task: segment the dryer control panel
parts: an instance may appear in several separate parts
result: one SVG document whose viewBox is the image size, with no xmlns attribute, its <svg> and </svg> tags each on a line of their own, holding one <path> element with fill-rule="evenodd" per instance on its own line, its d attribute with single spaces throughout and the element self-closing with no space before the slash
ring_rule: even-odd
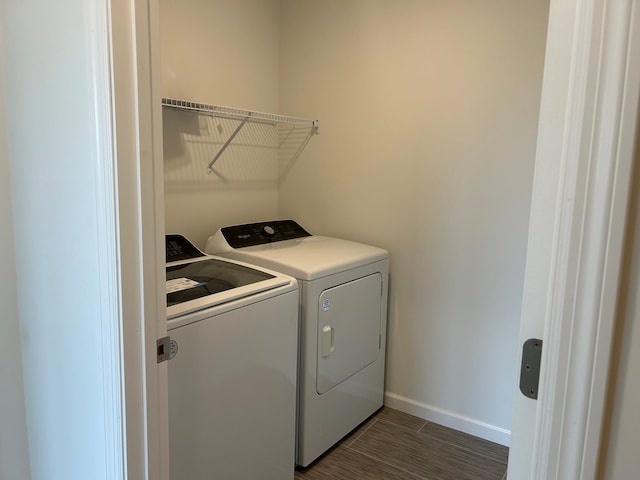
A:
<svg viewBox="0 0 640 480">
<path fill-rule="evenodd" d="M 230 226 L 221 228 L 221 232 L 228 244 L 233 248 L 240 248 L 310 236 L 312 236 L 293 220 L 279 220 L 249 224 Z"/>
</svg>

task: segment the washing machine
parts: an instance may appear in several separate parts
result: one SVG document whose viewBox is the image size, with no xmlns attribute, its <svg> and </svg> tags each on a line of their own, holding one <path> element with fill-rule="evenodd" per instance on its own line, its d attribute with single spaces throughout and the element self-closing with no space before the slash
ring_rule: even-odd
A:
<svg viewBox="0 0 640 480">
<path fill-rule="evenodd" d="M 388 291 L 388 254 L 385 250 L 364 244 L 334 238 L 312 235 L 291 219 L 223 227 L 208 239 L 205 251 L 258 265 L 293 276 L 298 280 L 300 317 L 297 440 L 296 464 L 306 467 L 383 405 Z"/>
<path fill-rule="evenodd" d="M 205 255 L 181 235 L 167 235 L 166 240 L 166 259 L 167 325 L 170 341 L 168 369 L 169 387 L 170 479 L 208 480 L 215 478 L 230 480 L 268 479 L 272 480 L 293 479 L 295 468 L 295 447 L 298 317 L 298 287 L 295 278 L 262 268 L 227 259 Z"/>
</svg>

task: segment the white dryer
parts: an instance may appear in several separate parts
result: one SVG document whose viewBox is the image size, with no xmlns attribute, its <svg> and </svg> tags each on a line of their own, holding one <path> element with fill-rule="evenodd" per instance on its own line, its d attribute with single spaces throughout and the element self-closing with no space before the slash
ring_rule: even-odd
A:
<svg viewBox="0 0 640 480">
<path fill-rule="evenodd" d="M 227 259 L 205 255 L 181 235 L 166 235 L 167 326 L 170 337 L 169 386 L 169 407 L 170 475 L 172 479 L 204 480 L 214 478 L 229 480 L 293 480 L 295 459 L 298 299 L 297 283 L 294 278 L 262 268 Z"/>
<path fill-rule="evenodd" d="M 388 253 L 380 248 L 340 239 L 311 235 L 292 220 L 285 220 L 223 227 L 208 239 L 205 251 L 237 259 L 285 273 L 298 279 L 300 291 L 300 325 L 298 391 L 297 448 L 296 463 L 301 466 L 308 465 L 383 405 L 388 291 Z"/>
</svg>

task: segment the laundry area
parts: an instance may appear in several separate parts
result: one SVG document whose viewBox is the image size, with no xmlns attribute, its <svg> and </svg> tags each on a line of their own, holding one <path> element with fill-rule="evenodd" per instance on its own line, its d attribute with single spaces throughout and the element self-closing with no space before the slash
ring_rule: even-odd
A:
<svg viewBox="0 0 640 480">
<path fill-rule="evenodd" d="M 300 292 L 300 310 L 316 310 L 312 334 L 300 313 L 296 412 L 297 465 L 305 467 L 382 405 L 508 447 L 519 366 L 518 336 L 549 2 L 374 0 L 160 0 L 160 17 L 166 234 L 183 234 L 202 254 L 238 260 L 296 278 Z M 321 372 L 314 362 L 330 357 L 341 332 L 328 324 L 318 326 L 326 288 L 375 275 L 375 292 L 375 347 L 369 363 L 379 369 L 374 403 L 364 410 L 343 395 L 333 402 L 351 414 L 321 405 L 314 412 L 304 398 L 320 398 L 341 383 L 308 378 Z M 315 270 L 331 260 L 312 250 L 291 261 L 291 245 L 302 245 L 309 236 L 349 242 L 381 252 L 359 265 L 345 265 L 320 277 L 342 271 L 340 279 L 308 294 Z M 337 433 L 305 443 L 315 451 L 305 458 L 300 421 L 311 412 L 308 425 L 338 423 Z M 237 238 L 255 243 L 230 245 L 220 229 L 240 228 Z M 364 267 L 383 259 L 387 263 L 370 271 Z M 347 373 L 346 378 L 366 370 L 361 364 Z M 369 323 L 356 324 L 366 340 Z M 300 228 L 306 235 L 276 235 Z M 355 277 L 343 271 L 362 268 Z M 238 395 L 251 395 L 251 389 L 240 389 Z M 358 351 L 369 352 L 364 340 Z M 170 447 L 173 455 L 182 445 Z"/>
<path fill-rule="evenodd" d="M 147 478 L 389 480 L 568 478 L 634 478 L 638 470 L 637 435 L 640 255 L 638 94 L 640 90 L 640 5 L 638 1 L 559 0 L 538 2 L 439 0 L 65 0 L 61 2 L 6 0 L 0 4 L 0 238 L 3 253 L 2 286 L 0 477 L 21 480 Z M 521 354 L 540 347 L 544 341 L 540 389 L 518 383 L 529 364 Z"/>
</svg>

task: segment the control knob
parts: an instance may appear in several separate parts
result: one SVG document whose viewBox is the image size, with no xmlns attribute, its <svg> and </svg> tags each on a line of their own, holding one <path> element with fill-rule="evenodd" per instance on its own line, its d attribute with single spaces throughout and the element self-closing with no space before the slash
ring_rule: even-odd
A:
<svg viewBox="0 0 640 480">
<path fill-rule="evenodd" d="M 275 229 L 272 227 L 268 225 L 267 225 L 263 227 L 263 233 L 267 235 L 268 237 L 272 237 L 275 233 Z"/>
</svg>

